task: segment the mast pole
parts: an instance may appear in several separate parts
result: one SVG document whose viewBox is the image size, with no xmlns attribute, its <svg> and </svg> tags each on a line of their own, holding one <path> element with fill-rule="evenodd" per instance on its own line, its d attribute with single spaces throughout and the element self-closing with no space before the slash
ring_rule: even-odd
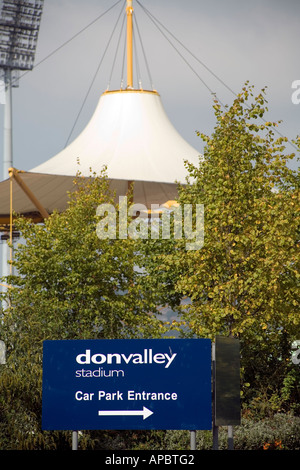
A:
<svg viewBox="0 0 300 470">
<path fill-rule="evenodd" d="M 133 88 L 133 44 L 132 37 L 133 9 L 133 5 L 132 7 L 133 0 L 127 0 L 126 10 L 127 16 L 127 88 Z"/>
</svg>

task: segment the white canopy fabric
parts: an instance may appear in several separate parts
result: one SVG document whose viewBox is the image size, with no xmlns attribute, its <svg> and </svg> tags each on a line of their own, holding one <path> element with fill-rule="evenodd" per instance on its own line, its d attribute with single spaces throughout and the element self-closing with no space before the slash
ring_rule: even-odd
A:
<svg viewBox="0 0 300 470">
<path fill-rule="evenodd" d="M 184 159 L 197 163 L 199 153 L 185 141 L 172 125 L 167 116 L 162 105 L 161 98 L 157 92 L 133 90 L 106 92 L 101 96 L 97 107 L 89 123 L 80 135 L 66 148 L 52 158 L 31 170 L 32 172 L 62 175 L 75 175 L 79 168 L 83 176 L 90 176 L 90 168 L 98 174 L 106 164 L 108 178 L 129 181 L 142 181 L 172 183 L 185 181 L 186 171 L 184 164 Z M 78 168 L 78 159 L 81 164 Z"/>
<path fill-rule="evenodd" d="M 49 214 L 55 209 L 61 211 L 65 209 L 68 197 L 66 192 L 74 190 L 73 179 L 79 171 L 82 177 L 91 177 L 91 171 L 100 174 L 104 167 L 112 188 L 119 195 L 126 195 L 129 182 L 134 182 L 134 202 L 145 204 L 148 208 L 152 204 L 162 204 L 177 197 L 177 182 L 184 184 L 186 180 L 187 170 L 184 164 L 185 160 L 197 165 L 201 154 L 184 140 L 171 123 L 164 110 L 159 94 L 155 91 L 127 90 L 109 91 L 102 94 L 91 120 L 75 140 L 58 154 L 29 171 L 20 173 L 21 177 Z M 36 213 L 36 208 L 14 181 L 13 198 L 13 210 L 22 214 Z M 3 223 L 9 213 L 9 179 L 0 183 L 0 219 Z"/>
</svg>

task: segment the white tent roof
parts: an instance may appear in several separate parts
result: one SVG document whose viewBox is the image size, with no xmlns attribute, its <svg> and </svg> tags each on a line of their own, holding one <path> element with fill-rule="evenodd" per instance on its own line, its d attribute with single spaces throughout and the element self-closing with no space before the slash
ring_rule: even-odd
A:
<svg viewBox="0 0 300 470">
<path fill-rule="evenodd" d="M 91 176 L 91 170 L 99 175 L 105 166 L 107 175 L 117 195 L 126 195 L 128 188 L 128 182 L 134 182 L 134 200 L 149 207 L 153 204 L 161 203 L 177 198 L 177 182 L 185 183 L 187 172 L 184 162 L 186 160 L 197 165 L 199 160 L 199 152 L 187 143 L 175 129 L 165 113 L 159 94 L 155 91 L 127 90 L 105 92 L 101 96 L 91 120 L 75 140 L 58 154 L 27 172 L 20 173 L 21 178 L 49 214 L 55 209 L 61 211 L 66 207 L 68 197 L 67 192 L 74 190 L 73 179 L 79 171 L 82 176 Z M 37 207 L 14 181 L 13 198 L 13 210 L 19 213 L 28 214 L 37 212 Z M 0 222 L 6 223 L 9 215 L 9 179 L 0 183 Z"/>
<path fill-rule="evenodd" d="M 175 129 L 169 120 L 162 105 L 160 96 L 157 92 L 133 90 L 106 92 L 101 96 L 97 107 L 89 123 L 79 136 L 66 148 L 52 158 L 31 170 L 31 172 L 73 176 L 79 169 L 83 176 L 90 176 L 90 167 L 95 173 L 100 173 L 104 166 L 107 166 L 107 174 L 109 179 L 171 183 L 179 182 L 184 183 L 187 172 L 184 163 L 184 159 L 197 164 L 199 153 L 185 141 Z"/>
</svg>

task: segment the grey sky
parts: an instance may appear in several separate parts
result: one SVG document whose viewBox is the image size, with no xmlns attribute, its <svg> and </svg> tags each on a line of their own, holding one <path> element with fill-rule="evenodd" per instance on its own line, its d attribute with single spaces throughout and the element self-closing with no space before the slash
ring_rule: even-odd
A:
<svg viewBox="0 0 300 470">
<path fill-rule="evenodd" d="M 300 15 L 300 0 L 209 0 L 139 0 L 142 4 L 225 84 L 238 94 L 247 79 L 259 91 L 264 85 L 268 87 L 269 112 L 267 118 L 271 120 L 284 120 L 279 130 L 291 140 L 300 134 L 300 106 L 292 103 L 292 82 L 300 79 L 299 53 L 300 35 L 299 21 Z M 65 145 L 121 10 L 122 3 L 45 61 L 46 57 L 108 9 L 117 0 L 45 0 L 34 70 L 21 77 L 19 88 L 13 90 L 13 110 L 14 166 L 19 169 L 28 170 L 59 152 Z M 183 137 L 201 152 L 204 146 L 196 131 L 212 134 L 215 123 L 210 92 L 176 52 L 144 13 L 134 0 L 135 13 L 151 73 L 153 84 L 160 94 L 168 116 Z M 89 121 L 101 94 L 107 87 L 110 75 L 119 32 L 118 27 L 70 140 L 73 140 Z M 214 91 L 223 103 L 231 104 L 234 98 L 233 94 L 189 55 L 172 39 L 172 43 L 183 53 L 186 59 L 209 88 Z M 121 47 L 110 88 L 120 88 L 122 51 Z M 149 82 L 145 71 L 142 76 L 143 88 L 149 88 Z M 0 104 L 2 141 L 3 106 Z M 143 63 L 143 57 L 139 53 L 139 61 Z"/>
</svg>

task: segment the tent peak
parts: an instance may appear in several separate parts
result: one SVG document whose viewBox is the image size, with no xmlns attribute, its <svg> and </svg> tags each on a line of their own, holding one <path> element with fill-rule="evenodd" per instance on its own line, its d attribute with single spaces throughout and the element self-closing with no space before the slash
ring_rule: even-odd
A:
<svg viewBox="0 0 300 470">
<path fill-rule="evenodd" d="M 157 95 L 159 96 L 159 92 L 158 94 L 157 90 L 148 90 L 142 89 L 128 88 L 124 89 L 120 88 L 122 89 L 111 90 L 107 89 L 106 91 L 102 93 L 103 95 L 113 93 L 146 93 L 150 94 Z"/>
</svg>

